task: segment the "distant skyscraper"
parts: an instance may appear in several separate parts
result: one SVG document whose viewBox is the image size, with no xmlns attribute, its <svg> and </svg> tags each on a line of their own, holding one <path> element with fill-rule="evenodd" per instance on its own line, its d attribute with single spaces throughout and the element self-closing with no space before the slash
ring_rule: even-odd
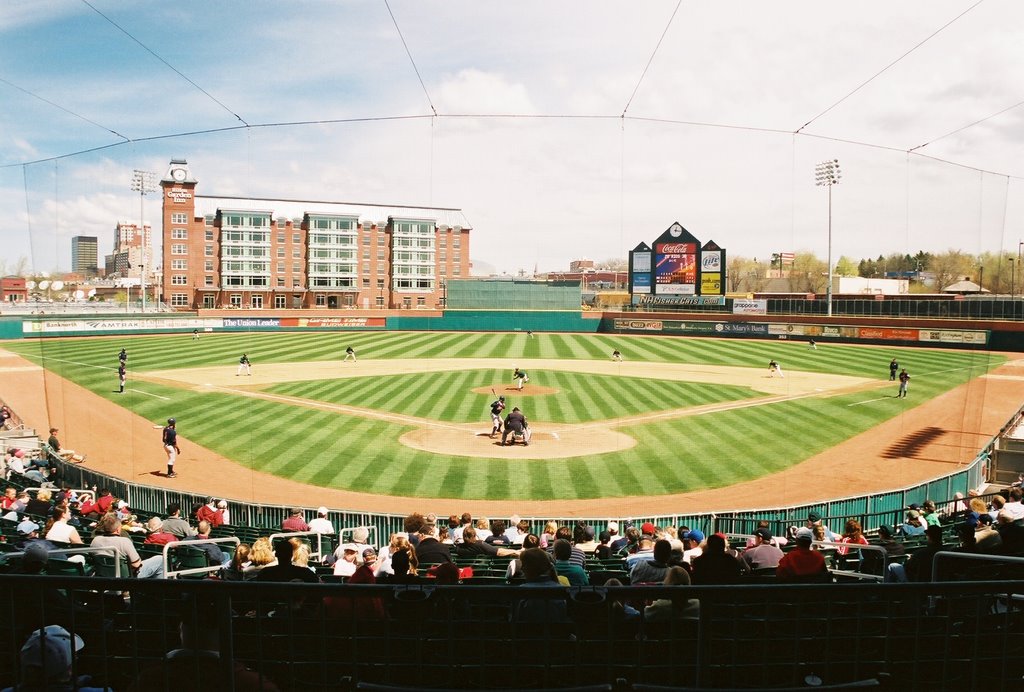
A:
<svg viewBox="0 0 1024 692">
<path fill-rule="evenodd" d="M 97 274 L 98 245 L 96 236 L 76 236 L 72 238 L 72 271 L 88 275 L 93 275 Z"/>
</svg>

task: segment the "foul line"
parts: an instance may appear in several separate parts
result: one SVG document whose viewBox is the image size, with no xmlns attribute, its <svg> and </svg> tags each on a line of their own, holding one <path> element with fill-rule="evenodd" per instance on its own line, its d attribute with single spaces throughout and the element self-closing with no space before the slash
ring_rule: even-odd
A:
<svg viewBox="0 0 1024 692">
<path fill-rule="evenodd" d="M 166 397 L 147 392 L 141 390 L 131 389 L 126 390 L 133 392 L 146 395 L 160 399 L 168 401 L 172 400 L 168 397 Z"/>
</svg>

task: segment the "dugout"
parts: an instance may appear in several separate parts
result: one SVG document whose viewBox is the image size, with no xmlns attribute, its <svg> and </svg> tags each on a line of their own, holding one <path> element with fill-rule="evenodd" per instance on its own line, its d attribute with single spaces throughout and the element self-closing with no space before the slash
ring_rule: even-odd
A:
<svg viewBox="0 0 1024 692">
<path fill-rule="evenodd" d="M 493 278 L 489 279 L 475 279 L 449 280 L 446 285 L 445 305 L 447 310 L 580 310 L 582 303 L 581 281 L 555 281 L 539 282 L 530 280 Z"/>
</svg>

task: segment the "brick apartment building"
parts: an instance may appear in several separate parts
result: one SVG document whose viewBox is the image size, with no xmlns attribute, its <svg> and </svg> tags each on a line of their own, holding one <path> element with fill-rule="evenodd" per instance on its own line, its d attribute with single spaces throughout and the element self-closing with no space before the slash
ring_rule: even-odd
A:
<svg viewBox="0 0 1024 692">
<path fill-rule="evenodd" d="M 160 184 L 162 200 L 163 302 L 177 309 L 222 308 L 266 309 L 317 308 L 339 309 L 434 308 L 443 306 L 446 280 L 469 277 L 469 223 L 460 209 L 207 196 L 196 194 L 198 184 L 185 160 L 172 160 Z"/>
</svg>

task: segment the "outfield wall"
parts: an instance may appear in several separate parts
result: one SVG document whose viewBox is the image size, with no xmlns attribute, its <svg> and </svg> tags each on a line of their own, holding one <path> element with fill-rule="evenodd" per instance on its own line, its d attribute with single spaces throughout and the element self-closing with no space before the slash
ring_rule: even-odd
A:
<svg viewBox="0 0 1024 692">
<path fill-rule="evenodd" d="M 675 312 L 651 313 L 536 310 L 451 310 L 440 311 L 278 311 L 202 311 L 198 313 L 159 313 L 150 315 L 98 316 L 11 316 L 0 318 L 0 338 L 17 338 L 201 332 L 348 331 L 368 330 L 473 332 L 562 332 L 748 338 L 909 346 L 1024 351 L 1024 323 L 999 321 L 901 320 L 894 324 L 873 318 L 833 318 L 786 316 L 688 314 Z"/>
</svg>

